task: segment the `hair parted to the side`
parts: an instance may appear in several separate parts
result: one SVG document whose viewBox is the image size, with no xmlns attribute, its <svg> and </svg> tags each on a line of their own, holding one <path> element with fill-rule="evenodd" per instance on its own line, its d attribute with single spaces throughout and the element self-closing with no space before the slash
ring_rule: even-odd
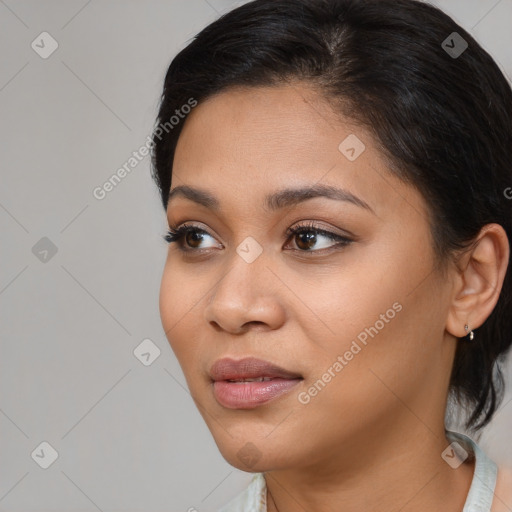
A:
<svg viewBox="0 0 512 512">
<path fill-rule="evenodd" d="M 166 74 L 156 126 L 161 126 L 193 98 L 199 103 L 229 88 L 281 85 L 298 81 L 311 85 L 343 115 L 369 130 L 377 142 L 392 171 L 401 179 L 417 188 L 428 203 L 434 253 L 442 268 L 474 240 L 480 229 L 487 223 L 499 223 L 512 241 L 512 201 L 504 192 L 512 186 L 512 89 L 496 63 L 471 35 L 438 8 L 417 0 L 254 0 L 226 13 L 202 30 L 172 61 Z M 509 264 L 499 301 L 488 319 L 475 333 L 474 341 L 459 340 L 450 381 L 450 395 L 469 413 L 464 427 L 475 431 L 487 425 L 502 401 L 504 384 L 500 366 L 512 345 L 512 278 Z M 165 210 L 171 183 L 174 153 L 184 120 L 169 129 L 154 129 L 152 141 L 152 175 L 160 191 Z M 468 43 L 468 47 L 457 59 L 446 52 L 441 43 L 455 31 Z"/>
</svg>

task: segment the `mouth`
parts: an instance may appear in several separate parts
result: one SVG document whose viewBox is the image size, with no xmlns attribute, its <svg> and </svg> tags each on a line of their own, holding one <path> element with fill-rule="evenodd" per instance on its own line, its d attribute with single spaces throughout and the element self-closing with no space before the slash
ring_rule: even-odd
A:
<svg viewBox="0 0 512 512">
<path fill-rule="evenodd" d="M 252 409 L 270 401 L 287 393 L 303 379 L 301 375 L 284 369 L 270 362 L 250 357 L 239 360 L 224 358 L 216 361 L 210 369 L 210 376 L 212 380 L 214 396 L 219 404 L 229 409 Z"/>
<path fill-rule="evenodd" d="M 260 377 L 256 378 L 252 378 L 234 379 L 228 379 L 227 382 L 260 382 L 273 380 L 276 377 Z"/>
</svg>

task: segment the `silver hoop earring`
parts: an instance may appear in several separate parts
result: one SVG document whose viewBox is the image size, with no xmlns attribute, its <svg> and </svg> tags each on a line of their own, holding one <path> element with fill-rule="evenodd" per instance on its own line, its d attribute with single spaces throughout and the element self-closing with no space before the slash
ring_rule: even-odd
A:
<svg viewBox="0 0 512 512">
<path fill-rule="evenodd" d="M 469 340 L 473 340 L 474 338 L 474 334 L 472 329 L 469 334 Z M 464 327 L 464 328 L 467 334 L 469 328 L 467 324 Z"/>
</svg>

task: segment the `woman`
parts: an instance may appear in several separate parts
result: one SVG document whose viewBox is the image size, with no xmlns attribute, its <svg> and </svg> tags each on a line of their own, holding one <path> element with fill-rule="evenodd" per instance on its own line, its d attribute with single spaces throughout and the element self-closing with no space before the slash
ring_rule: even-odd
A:
<svg viewBox="0 0 512 512">
<path fill-rule="evenodd" d="M 475 433 L 489 422 L 502 400 L 503 386 L 499 365 L 512 344 L 510 241 L 512 234 L 512 90 L 495 62 L 469 34 L 436 7 L 412 0 L 255 0 L 232 10 L 205 28 L 173 60 L 167 72 L 153 143 L 153 172 L 169 224 L 169 250 L 160 292 L 160 311 L 164 329 L 183 370 L 192 395 L 223 456 L 232 466 L 256 474 L 248 487 L 222 511 L 316 511 L 512 511 L 512 477 L 509 469 L 497 466 L 469 436 L 445 429 L 448 399 L 453 398 L 467 416 L 465 427 Z"/>
</svg>

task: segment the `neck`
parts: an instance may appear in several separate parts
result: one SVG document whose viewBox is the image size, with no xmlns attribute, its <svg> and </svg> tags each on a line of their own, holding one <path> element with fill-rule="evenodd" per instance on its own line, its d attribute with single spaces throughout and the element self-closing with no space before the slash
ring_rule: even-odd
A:
<svg viewBox="0 0 512 512">
<path fill-rule="evenodd" d="M 342 509 L 346 512 L 358 512 L 365 510 L 412 512 L 429 512 L 436 510 L 459 512 L 465 503 L 474 473 L 474 461 L 467 460 L 454 470 L 440 455 L 451 442 L 445 435 L 444 422 L 436 429 L 431 429 L 414 417 L 406 428 L 397 428 L 396 422 L 384 429 L 380 424 L 378 433 L 368 437 L 368 433 L 363 433 L 350 440 L 350 446 L 344 446 L 324 459 L 308 467 L 265 472 L 267 487 L 267 512 L 289 512 L 299 510 L 312 510 L 323 512 Z"/>
</svg>

